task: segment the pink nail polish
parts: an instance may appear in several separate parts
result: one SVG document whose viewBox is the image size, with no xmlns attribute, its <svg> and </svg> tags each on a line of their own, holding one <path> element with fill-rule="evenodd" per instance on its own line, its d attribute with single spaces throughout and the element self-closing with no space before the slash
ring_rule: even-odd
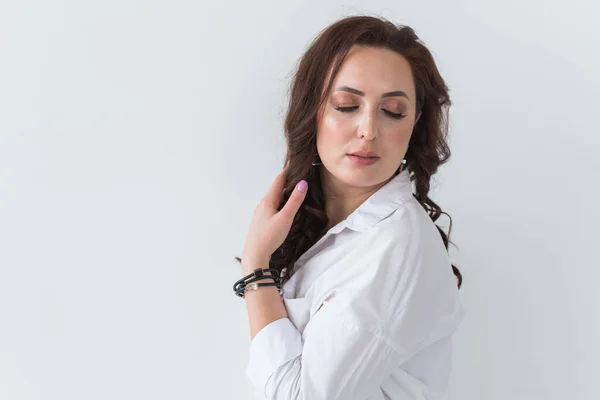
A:
<svg viewBox="0 0 600 400">
<path fill-rule="evenodd" d="M 306 181 L 304 180 L 303 180 L 298 184 L 297 189 L 301 192 L 305 192 L 307 188 L 308 185 Z"/>
</svg>

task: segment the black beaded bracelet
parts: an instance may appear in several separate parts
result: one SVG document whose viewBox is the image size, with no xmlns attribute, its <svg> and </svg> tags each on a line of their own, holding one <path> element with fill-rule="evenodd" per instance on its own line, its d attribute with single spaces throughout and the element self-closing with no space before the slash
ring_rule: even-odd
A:
<svg viewBox="0 0 600 400">
<path fill-rule="evenodd" d="M 276 283 L 280 284 L 281 283 L 281 279 L 279 277 L 269 276 L 263 276 L 261 277 L 255 277 L 244 282 L 244 286 L 245 284 L 246 286 L 250 283 L 252 283 L 261 280 L 267 279 L 271 279 Z"/>
<path fill-rule="evenodd" d="M 278 290 L 281 296 L 281 279 L 279 275 L 279 271 L 275 269 L 266 269 L 258 268 L 251 273 L 237 281 L 234 285 L 233 288 L 235 294 L 240 297 L 244 297 L 246 290 L 255 290 L 259 287 L 264 286 L 277 286 Z M 254 283 L 257 281 L 267 279 L 273 279 L 273 283 Z M 270 272 L 270 274 L 265 274 L 265 272 Z"/>
<path fill-rule="evenodd" d="M 279 271 L 275 269 L 269 269 L 257 268 L 251 273 L 240 279 L 234 284 L 233 289 L 235 291 L 239 290 L 239 288 L 245 286 L 246 282 L 247 284 L 251 278 L 261 279 L 262 278 L 273 278 L 276 282 L 280 280 Z M 270 274 L 265 274 L 266 272 L 270 272 Z"/>
<path fill-rule="evenodd" d="M 266 286 L 276 286 L 280 295 L 282 294 L 282 292 L 279 284 L 275 282 L 270 282 L 272 283 L 251 283 L 246 286 L 242 289 L 236 292 L 236 295 L 243 298 L 245 297 L 245 292 L 248 290 L 255 290 L 259 287 Z"/>
</svg>

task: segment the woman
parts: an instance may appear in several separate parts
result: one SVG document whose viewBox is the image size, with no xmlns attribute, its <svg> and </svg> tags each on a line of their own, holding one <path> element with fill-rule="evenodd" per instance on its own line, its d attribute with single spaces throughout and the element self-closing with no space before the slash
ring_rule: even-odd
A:
<svg viewBox="0 0 600 400">
<path fill-rule="evenodd" d="M 443 212 L 428 196 L 431 177 L 451 155 L 446 142 L 449 93 L 430 53 L 410 28 L 366 15 L 344 18 L 325 29 L 304 53 L 293 81 L 285 127 L 288 149 L 286 165 L 256 209 L 240 260 L 244 277 L 233 286 L 236 294 L 245 298 L 251 329 L 250 359 L 246 371 L 260 399 L 362 399 L 438 399 L 447 387 L 451 366 L 451 339 L 464 314 L 458 293 L 463 278 L 448 259 L 448 236 L 434 223 Z"/>
</svg>

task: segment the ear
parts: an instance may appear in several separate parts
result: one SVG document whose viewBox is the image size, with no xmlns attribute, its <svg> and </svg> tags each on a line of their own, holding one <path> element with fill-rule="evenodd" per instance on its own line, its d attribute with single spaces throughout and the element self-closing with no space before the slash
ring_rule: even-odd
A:
<svg viewBox="0 0 600 400">
<path fill-rule="evenodd" d="M 420 110 L 417 116 L 415 121 L 415 125 L 416 125 L 421 115 L 421 111 Z"/>
</svg>

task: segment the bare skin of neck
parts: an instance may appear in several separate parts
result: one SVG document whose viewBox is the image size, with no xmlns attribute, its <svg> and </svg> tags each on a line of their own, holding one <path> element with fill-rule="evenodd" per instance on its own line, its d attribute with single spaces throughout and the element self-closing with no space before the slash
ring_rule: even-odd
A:
<svg viewBox="0 0 600 400">
<path fill-rule="evenodd" d="M 343 184 L 336 180 L 334 182 L 328 174 L 322 174 L 321 180 L 325 203 L 325 212 L 330 220 L 325 229 L 327 231 L 332 227 L 345 219 L 357 208 L 374 193 L 380 188 L 385 185 L 388 181 L 383 182 L 374 186 L 366 187 L 350 187 Z"/>
</svg>

